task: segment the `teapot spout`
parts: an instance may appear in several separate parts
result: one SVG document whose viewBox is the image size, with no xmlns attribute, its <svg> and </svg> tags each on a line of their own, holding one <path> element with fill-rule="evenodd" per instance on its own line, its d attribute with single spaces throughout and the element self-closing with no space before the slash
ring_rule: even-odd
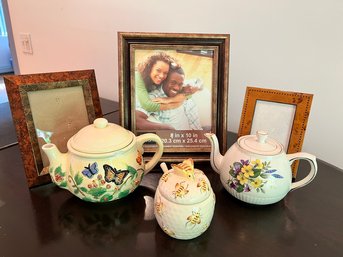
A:
<svg viewBox="0 0 343 257">
<path fill-rule="evenodd" d="M 55 144 L 49 143 L 42 146 L 42 150 L 44 151 L 48 158 L 50 163 L 49 170 L 50 175 L 53 182 L 61 187 L 65 187 L 67 179 L 66 178 L 66 172 L 67 163 L 66 165 L 67 158 L 67 154 L 61 153 L 57 148 Z"/>
<path fill-rule="evenodd" d="M 210 160 L 212 168 L 219 174 L 220 174 L 220 168 L 222 161 L 224 157 L 220 154 L 219 149 L 218 139 L 214 133 L 205 133 L 204 135 L 210 140 L 211 144 L 211 148 Z"/>
</svg>

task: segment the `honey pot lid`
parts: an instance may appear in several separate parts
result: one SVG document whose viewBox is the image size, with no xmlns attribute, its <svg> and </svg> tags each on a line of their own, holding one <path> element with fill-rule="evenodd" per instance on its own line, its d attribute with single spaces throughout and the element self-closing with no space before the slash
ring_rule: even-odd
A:
<svg viewBox="0 0 343 257">
<path fill-rule="evenodd" d="M 249 135 L 240 137 L 237 142 L 240 147 L 245 150 L 255 154 L 263 155 L 268 156 L 280 154 L 283 150 L 283 146 L 278 142 L 272 138 L 268 137 L 268 132 L 260 130 L 256 132 L 256 135 Z"/>
<path fill-rule="evenodd" d="M 164 177 L 161 178 L 159 183 L 158 190 L 161 195 L 166 199 L 173 203 L 187 205 L 199 203 L 204 201 L 210 197 L 213 193 L 210 182 L 201 170 L 194 169 L 195 175 L 195 179 L 193 180 L 184 178 L 179 176 L 175 174 L 173 170 L 169 170 L 168 172 L 164 173 Z"/>
<path fill-rule="evenodd" d="M 70 145 L 74 150 L 85 153 L 95 153 L 93 154 L 107 153 L 119 150 L 125 147 L 131 143 L 134 139 L 134 134 L 120 126 L 113 123 L 109 123 L 107 119 L 103 118 L 98 118 L 94 120 L 93 124 L 86 126 L 76 133 L 70 140 Z"/>
</svg>

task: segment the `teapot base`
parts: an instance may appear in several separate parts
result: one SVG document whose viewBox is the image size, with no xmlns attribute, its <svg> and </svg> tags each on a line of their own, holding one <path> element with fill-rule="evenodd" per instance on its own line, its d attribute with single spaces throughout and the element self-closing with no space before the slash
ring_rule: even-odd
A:
<svg viewBox="0 0 343 257">
<path fill-rule="evenodd" d="M 250 192 L 242 192 L 240 193 L 232 189 L 228 188 L 225 189 L 234 197 L 239 200 L 250 204 L 259 205 L 267 205 L 276 203 L 283 199 L 286 195 L 284 194 L 271 197 L 264 196 L 260 197 L 259 197 L 255 195 L 250 195 L 249 196 Z"/>
</svg>

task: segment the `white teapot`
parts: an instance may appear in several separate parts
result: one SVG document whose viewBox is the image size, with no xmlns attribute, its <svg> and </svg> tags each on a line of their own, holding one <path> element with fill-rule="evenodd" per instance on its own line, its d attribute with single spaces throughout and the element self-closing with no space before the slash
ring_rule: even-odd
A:
<svg viewBox="0 0 343 257">
<path fill-rule="evenodd" d="M 283 149 L 283 146 L 275 140 L 268 137 L 268 133 L 264 131 L 257 131 L 257 135 L 249 135 L 240 137 L 235 144 L 231 146 L 224 156 L 219 153 L 219 149 L 217 137 L 212 133 L 206 133 L 205 136 L 209 138 L 212 146 L 211 157 L 211 165 L 214 170 L 220 174 L 220 180 L 227 191 L 232 195 L 238 199 L 248 203 L 261 205 L 270 204 L 277 202 L 284 198 L 289 191 L 302 187 L 310 183 L 316 175 L 317 171 L 317 164 L 315 156 L 303 152 L 291 154 L 286 154 Z M 302 159 L 308 161 L 311 167 L 309 174 L 300 181 L 292 183 L 292 177 L 291 164 L 298 159 Z"/>
<path fill-rule="evenodd" d="M 188 159 L 179 164 L 172 164 L 172 169 L 168 170 L 166 164 L 162 162 L 161 167 L 164 173 L 160 179 L 155 195 L 154 202 L 154 212 L 157 222 L 165 233 L 174 238 L 181 239 L 191 239 L 197 237 L 207 230 L 209 226 L 213 216 L 215 204 L 215 197 L 209 181 L 202 171 L 194 168 L 193 159 Z"/>
<path fill-rule="evenodd" d="M 110 123 L 104 118 L 99 118 L 94 120 L 93 124 L 86 126 L 69 139 L 67 145 L 68 149 L 68 153 L 60 153 L 56 146 L 50 143 L 42 146 L 43 151 L 47 154 L 50 164 L 49 171 L 52 181 L 60 187 L 68 190 L 76 196 L 85 201 L 98 202 L 103 202 L 112 201 L 124 197 L 133 191 L 140 183 L 144 174 L 148 173 L 158 163 L 163 151 L 163 144 L 161 140 L 157 135 L 150 133 L 141 135 L 136 137 L 133 133 L 116 124 Z M 153 141 L 157 143 L 157 150 L 152 158 L 149 162 L 145 163 L 142 156 L 144 152 L 143 144 L 148 141 Z"/>
</svg>

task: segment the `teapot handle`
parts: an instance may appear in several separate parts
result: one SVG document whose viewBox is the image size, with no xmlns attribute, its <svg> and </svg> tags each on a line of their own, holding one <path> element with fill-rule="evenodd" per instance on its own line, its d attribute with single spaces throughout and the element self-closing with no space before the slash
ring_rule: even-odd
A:
<svg viewBox="0 0 343 257">
<path fill-rule="evenodd" d="M 289 158 L 290 165 L 296 160 L 305 160 L 309 162 L 310 164 L 311 169 L 309 173 L 306 177 L 299 181 L 295 182 L 292 183 L 290 190 L 294 190 L 304 186 L 308 184 L 313 180 L 317 173 L 317 166 L 316 157 L 310 154 L 302 152 L 298 152 L 300 153 L 288 154 L 287 155 L 288 160 Z"/>
<path fill-rule="evenodd" d="M 161 138 L 155 134 L 151 133 L 145 133 L 147 134 L 143 134 L 137 137 L 137 142 L 138 148 L 142 153 L 143 154 L 144 153 L 143 144 L 146 142 L 150 141 L 154 141 L 157 145 L 157 149 L 151 160 L 145 164 L 145 169 L 144 174 L 146 174 L 150 171 L 151 171 L 153 167 L 157 164 L 161 157 L 163 152 L 163 144 Z"/>
</svg>

